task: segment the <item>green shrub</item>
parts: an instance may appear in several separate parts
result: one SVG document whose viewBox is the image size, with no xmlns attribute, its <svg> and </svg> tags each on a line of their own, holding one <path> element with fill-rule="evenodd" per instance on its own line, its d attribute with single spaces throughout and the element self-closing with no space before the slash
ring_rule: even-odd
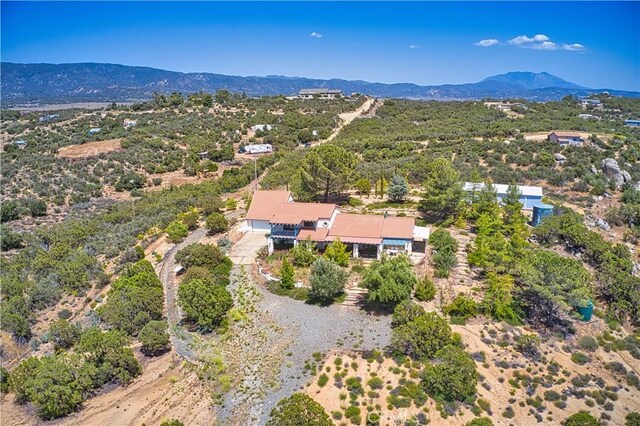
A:
<svg viewBox="0 0 640 426">
<path fill-rule="evenodd" d="M 581 411 L 570 416 L 564 421 L 564 426 L 600 426 L 600 421 L 599 423 L 597 419 L 587 412 Z"/>
<path fill-rule="evenodd" d="M 428 301 L 432 300 L 435 296 L 436 292 L 436 288 L 434 282 L 426 277 L 420 280 L 419 280 L 416 286 L 415 291 L 415 297 L 420 301 Z"/>
<path fill-rule="evenodd" d="M 416 303 L 409 300 L 406 300 L 401 302 L 395 307 L 391 323 L 391 327 L 395 328 L 408 323 L 425 314 L 426 312 L 424 308 Z"/>
<path fill-rule="evenodd" d="M 215 212 L 206 217 L 206 227 L 212 234 L 216 234 L 227 231 L 229 228 L 229 222 L 222 213 Z"/>
<path fill-rule="evenodd" d="M 442 348 L 435 354 L 436 364 L 429 364 L 425 367 L 423 377 L 423 384 L 427 392 L 435 398 L 450 401 L 456 400 L 461 401 L 475 394 L 478 378 L 475 363 L 472 358 L 468 354 L 458 347 L 450 345 Z"/>
<path fill-rule="evenodd" d="M 594 352 L 599 346 L 596 339 L 590 336 L 584 336 L 578 340 L 578 346 L 582 349 L 590 352 Z"/>
<path fill-rule="evenodd" d="M 183 240 L 188 234 L 188 228 L 183 222 L 178 220 L 175 220 L 170 223 L 166 227 L 165 231 L 168 235 L 170 242 L 177 243 Z"/>
<path fill-rule="evenodd" d="M 290 289 L 294 288 L 294 269 L 290 262 L 285 258 L 282 263 L 280 271 L 280 285 L 285 289 Z"/>
<path fill-rule="evenodd" d="M 483 418 L 477 418 L 470 421 L 464 424 L 466 425 L 463 426 L 494 426 L 494 425 L 491 419 L 486 417 L 481 417 Z"/>
<path fill-rule="evenodd" d="M 405 254 L 391 258 L 383 257 L 382 261 L 374 261 L 365 273 L 363 278 L 362 285 L 369 290 L 367 297 L 369 303 L 392 307 L 403 301 L 410 298 L 413 289 L 417 281 L 413 271 L 413 266 L 409 258 Z"/>
<path fill-rule="evenodd" d="M 585 354 L 581 352 L 574 352 L 571 357 L 572 361 L 576 363 L 576 364 L 583 365 L 589 362 L 590 362 L 590 357 Z"/>
<path fill-rule="evenodd" d="M 345 417 L 350 420 L 351 423 L 355 425 L 360 425 L 362 421 L 361 414 L 361 409 L 354 405 L 350 405 L 345 411 Z"/>
<path fill-rule="evenodd" d="M 443 307 L 443 312 L 448 315 L 454 317 L 459 317 L 465 319 L 465 320 L 474 316 L 477 314 L 477 305 L 475 301 L 469 297 L 461 294 L 458 294 L 452 301 L 450 304 Z"/>
<path fill-rule="evenodd" d="M 181 283 L 178 289 L 178 302 L 185 314 L 186 319 L 193 322 L 204 331 L 211 331 L 220 324 L 233 304 L 232 296 L 228 292 L 223 286 L 206 284 L 201 280 L 195 279 L 191 281 Z"/>
<path fill-rule="evenodd" d="M 408 323 L 399 326 L 392 329 L 391 344 L 390 346 L 393 351 L 406 355 L 417 360 L 432 359 L 438 351 L 447 345 L 453 343 L 454 341 L 450 326 L 442 317 L 435 313 L 429 312 L 416 318 Z"/>
<path fill-rule="evenodd" d="M 319 387 L 323 387 L 328 383 L 329 379 L 329 377 L 324 373 L 320 375 L 317 382 Z"/>
<path fill-rule="evenodd" d="M 304 425 L 333 426 L 333 423 L 323 407 L 307 395 L 300 393 L 296 393 L 291 396 L 283 399 L 278 402 L 277 406 L 272 409 L 269 419 L 266 424 L 268 426 L 291 426 Z"/>
<path fill-rule="evenodd" d="M 169 350 L 170 339 L 167 330 L 167 322 L 163 320 L 159 320 L 157 321 L 150 321 L 141 329 L 138 335 L 138 339 L 142 345 L 141 349 L 144 354 L 150 356 L 157 356 Z"/>
<path fill-rule="evenodd" d="M 292 255 L 294 265 L 300 267 L 306 267 L 311 265 L 316 259 L 316 254 L 315 243 L 309 240 L 299 242 L 295 247 L 290 250 L 291 257 Z"/>
<path fill-rule="evenodd" d="M 512 407 L 510 406 L 509 406 L 503 411 L 502 416 L 506 418 L 511 419 L 515 417 L 515 413 Z"/>
<path fill-rule="evenodd" d="M 327 246 L 323 256 L 327 259 L 334 262 L 340 266 L 345 267 L 349 265 L 350 258 L 351 258 L 350 254 L 347 250 L 347 246 L 338 239 L 336 239 Z"/>
<path fill-rule="evenodd" d="M 516 350 L 522 353 L 527 356 L 532 357 L 536 357 L 539 353 L 540 338 L 533 334 L 523 334 L 516 339 L 514 346 Z"/>
<path fill-rule="evenodd" d="M 625 426 L 640 426 L 640 413 L 638 412 L 631 412 L 626 415 L 625 420 Z"/>
<path fill-rule="evenodd" d="M 318 258 L 312 265 L 310 277 L 310 283 L 311 287 L 309 293 L 310 299 L 325 304 L 332 303 L 337 296 L 343 293 L 347 278 L 347 274 L 345 270 L 335 263 L 323 258 Z"/>
<path fill-rule="evenodd" d="M 376 376 L 373 377 L 367 381 L 368 386 L 372 389 L 380 389 L 384 386 L 384 382 L 380 377 Z"/>
</svg>

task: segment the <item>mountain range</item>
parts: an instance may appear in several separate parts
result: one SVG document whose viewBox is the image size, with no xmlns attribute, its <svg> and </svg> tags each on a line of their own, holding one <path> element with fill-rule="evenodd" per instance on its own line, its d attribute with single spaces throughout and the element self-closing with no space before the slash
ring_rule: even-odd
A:
<svg viewBox="0 0 640 426">
<path fill-rule="evenodd" d="M 640 92 L 586 88 L 547 73 L 514 72 L 488 77 L 478 83 L 434 85 L 425 86 L 409 83 L 386 84 L 354 80 L 332 79 L 314 79 L 299 77 L 271 76 L 234 76 L 210 73 L 185 73 L 144 67 L 96 63 L 47 64 L 26 64 L 2 62 L 0 66 L 1 80 L 0 86 L 3 106 L 31 103 L 46 103 L 132 101 L 149 99 L 154 92 L 166 93 L 175 92 L 190 93 L 200 91 L 212 92 L 221 89 L 245 93 L 250 96 L 269 95 L 295 95 L 302 88 L 329 88 L 342 90 L 344 94 L 359 93 L 377 97 L 448 100 L 521 98 L 536 101 L 558 100 L 568 95 L 581 97 L 605 91 L 614 96 L 640 97 Z"/>
</svg>

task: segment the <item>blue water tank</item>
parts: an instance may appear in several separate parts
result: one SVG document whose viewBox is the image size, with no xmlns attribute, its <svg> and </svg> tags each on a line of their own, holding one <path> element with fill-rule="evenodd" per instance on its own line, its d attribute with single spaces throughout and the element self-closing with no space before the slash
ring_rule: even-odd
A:
<svg viewBox="0 0 640 426">
<path fill-rule="evenodd" d="M 580 306 L 577 307 L 578 313 L 580 314 L 582 321 L 583 321 L 587 322 L 591 320 L 594 308 L 594 305 L 592 301 L 589 301 L 587 305 L 582 307 Z"/>
<path fill-rule="evenodd" d="M 546 204 L 541 203 L 533 205 L 533 209 L 532 226 L 538 226 L 544 218 L 553 214 L 553 206 Z"/>
</svg>

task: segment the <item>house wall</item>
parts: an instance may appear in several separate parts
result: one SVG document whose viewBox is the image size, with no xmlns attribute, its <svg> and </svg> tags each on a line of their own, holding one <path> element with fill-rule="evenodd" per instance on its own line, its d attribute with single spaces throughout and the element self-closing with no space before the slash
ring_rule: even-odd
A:
<svg viewBox="0 0 640 426">
<path fill-rule="evenodd" d="M 540 196 L 534 196 L 522 195 L 519 200 L 522 205 L 523 205 L 523 209 L 528 209 L 528 210 L 533 208 L 533 205 L 541 203 L 542 197 Z M 497 194 L 497 199 L 499 203 L 502 203 L 502 198 L 507 195 L 505 194 Z"/>
<path fill-rule="evenodd" d="M 247 220 L 247 224 L 249 228 L 251 228 L 253 232 L 262 232 L 267 233 L 271 231 L 271 227 L 269 221 L 255 220 Z"/>
</svg>

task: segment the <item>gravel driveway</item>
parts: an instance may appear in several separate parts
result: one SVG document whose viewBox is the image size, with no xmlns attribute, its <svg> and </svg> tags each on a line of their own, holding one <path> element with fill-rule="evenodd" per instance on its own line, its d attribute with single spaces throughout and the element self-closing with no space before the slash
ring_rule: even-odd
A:
<svg viewBox="0 0 640 426">
<path fill-rule="evenodd" d="M 325 353 L 333 349 L 380 349 L 388 346 L 390 339 L 390 317 L 371 314 L 356 307 L 337 305 L 322 307 L 309 304 L 271 293 L 262 285 L 253 281 L 248 273 L 250 286 L 258 290 L 261 296 L 256 302 L 254 315 L 256 332 L 250 334 L 257 336 L 270 334 L 272 339 L 258 339 L 252 342 L 246 341 L 241 345 L 246 353 L 238 354 L 251 367 L 250 380 L 245 377 L 245 386 L 253 389 L 245 389 L 244 393 L 254 395 L 251 399 L 242 401 L 234 391 L 227 395 L 227 404 L 220 413 L 220 420 L 227 424 L 262 425 L 266 423 L 270 412 L 280 399 L 302 389 L 310 378 L 304 368 L 305 362 L 313 360 L 313 352 Z M 254 264 L 256 256 L 256 251 L 266 243 L 264 234 L 247 232 L 232 248 L 230 256 L 236 266 L 232 275 L 231 290 L 237 286 L 236 280 L 239 276 L 239 265 Z M 253 355 L 255 351 L 263 354 L 266 362 L 256 361 Z M 239 406 L 250 404 L 250 415 Z M 275 388 L 266 385 L 274 379 L 277 384 Z M 238 340 L 244 340 L 241 336 L 249 337 L 242 330 Z M 275 378 L 272 374 L 274 369 L 279 372 Z M 271 334 L 274 329 L 278 330 L 277 335 Z M 237 418 L 242 412 L 244 419 Z M 273 354 L 274 350 L 280 355 Z"/>
<path fill-rule="evenodd" d="M 382 349 L 390 344 L 390 316 L 380 316 L 367 313 L 356 307 L 336 305 L 320 307 L 273 294 L 262 286 L 258 286 L 264 297 L 259 304 L 259 308 L 271 314 L 288 335 L 292 338 L 293 342 L 287 349 L 292 355 L 286 357 L 279 375 L 280 387 L 266 397 L 261 412 L 262 416 L 259 424 L 265 424 L 269 413 L 279 400 L 301 389 L 310 378 L 305 376 L 304 367 L 305 361 L 313 359 L 312 354 L 316 352 L 324 353 L 332 349 Z"/>
</svg>

